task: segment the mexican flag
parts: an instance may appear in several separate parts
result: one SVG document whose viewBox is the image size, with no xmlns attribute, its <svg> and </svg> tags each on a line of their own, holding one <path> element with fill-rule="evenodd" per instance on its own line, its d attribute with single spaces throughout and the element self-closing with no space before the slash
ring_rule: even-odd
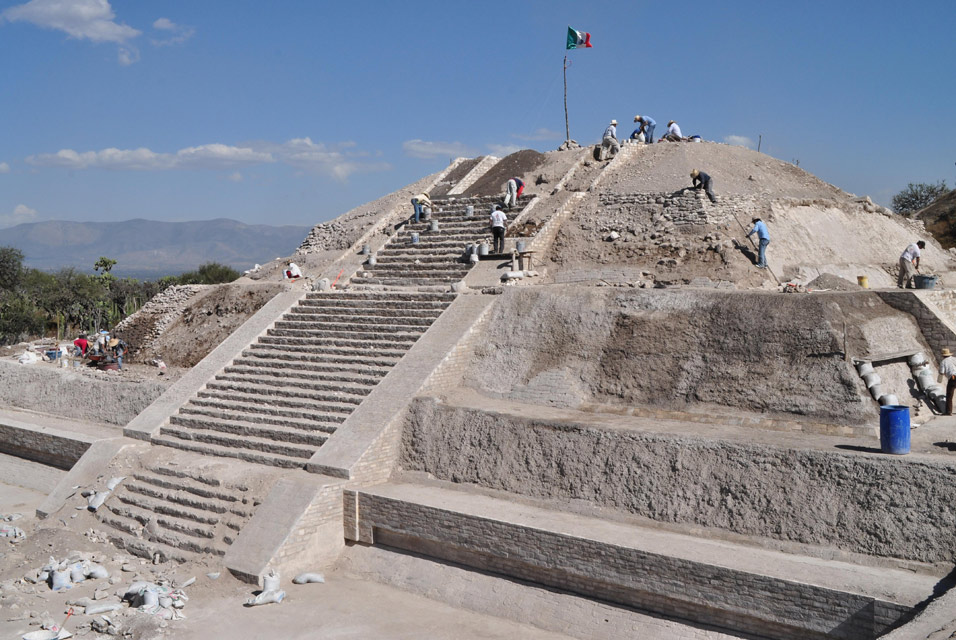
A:
<svg viewBox="0 0 956 640">
<path fill-rule="evenodd" d="M 566 50 L 575 49 L 581 47 L 588 48 L 592 47 L 590 40 L 591 34 L 586 32 L 579 31 L 572 29 L 569 25 L 567 36 L 567 43 Z"/>
</svg>

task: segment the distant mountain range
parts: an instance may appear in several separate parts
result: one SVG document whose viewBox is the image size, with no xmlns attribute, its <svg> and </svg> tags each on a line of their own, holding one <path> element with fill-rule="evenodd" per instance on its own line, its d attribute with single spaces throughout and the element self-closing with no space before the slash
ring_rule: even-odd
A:
<svg viewBox="0 0 956 640">
<path fill-rule="evenodd" d="M 118 277 L 152 279 L 167 275 L 177 275 L 208 262 L 218 262 L 243 271 L 258 263 L 263 263 L 292 254 L 312 228 L 305 226 L 248 225 L 231 219 L 219 219 L 190 222 L 164 222 L 136 219 L 120 222 L 81 222 L 52 221 L 23 224 L 0 230 L 0 246 L 11 246 L 23 251 L 25 266 L 49 271 L 71 266 L 82 272 L 93 272 L 93 265 L 101 255 L 118 261 L 112 272 Z"/>
</svg>

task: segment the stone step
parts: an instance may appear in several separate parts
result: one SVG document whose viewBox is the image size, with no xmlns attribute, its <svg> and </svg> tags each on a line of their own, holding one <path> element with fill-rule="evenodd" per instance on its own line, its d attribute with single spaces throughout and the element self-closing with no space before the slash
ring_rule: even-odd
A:
<svg viewBox="0 0 956 640">
<path fill-rule="evenodd" d="M 199 556 L 195 553 L 155 541 L 150 541 L 134 537 L 136 536 L 116 531 L 112 531 L 105 535 L 109 541 L 115 546 L 141 558 L 152 559 L 157 553 L 171 561 L 181 563 L 193 562 Z"/>
<path fill-rule="evenodd" d="M 307 300 L 314 300 L 318 299 L 344 301 L 350 300 L 388 303 L 407 302 L 435 302 L 450 303 L 456 298 L 455 294 L 419 292 L 391 292 L 387 293 L 353 292 L 343 291 L 345 292 L 308 292 L 305 299 L 301 303 Z"/>
<path fill-rule="evenodd" d="M 272 425 L 280 427 L 293 427 L 297 429 L 308 431 L 319 431 L 327 433 L 333 433 L 343 420 L 341 416 L 335 416 L 335 420 L 330 416 L 324 416 L 320 419 L 304 419 L 299 417 L 277 416 L 246 411 L 231 411 L 220 408 L 197 405 L 190 402 L 180 408 L 179 415 L 186 417 L 202 417 L 222 420 L 243 421 L 260 425 Z"/>
<path fill-rule="evenodd" d="M 300 392 L 307 391 L 319 392 L 326 397 L 330 394 L 343 398 L 354 397 L 358 399 L 356 404 L 373 389 L 377 382 L 366 384 L 355 382 L 328 382 L 307 380 L 302 377 L 282 377 L 274 375 L 263 375 L 233 373 L 217 375 L 215 379 L 206 384 L 207 388 L 232 388 L 234 384 L 255 385 L 263 388 L 262 393 L 269 394 L 267 387 L 273 390 L 272 393 L 279 393 L 286 396 L 285 392 L 277 392 L 276 389 L 293 389 Z"/>
<path fill-rule="evenodd" d="M 193 398 L 179 410 L 182 412 L 209 415 L 217 415 L 211 412 L 240 415 L 250 422 L 262 422 L 268 424 L 286 424 L 288 420 L 310 424 L 314 424 L 316 428 L 323 430 L 333 429 L 344 421 L 347 415 L 354 409 L 354 405 L 340 405 L 341 412 L 332 412 L 318 413 L 307 410 L 284 409 L 261 403 L 255 403 L 232 401 L 215 398 Z M 314 406 L 309 402 L 309 408 Z"/>
<path fill-rule="evenodd" d="M 388 372 L 391 368 L 371 367 L 360 365 L 325 364 L 312 361 L 296 361 L 290 360 L 240 357 L 235 359 L 232 365 L 225 367 L 224 372 L 228 374 L 246 374 L 279 376 L 293 378 L 301 377 L 308 380 L 321 381 L 319 380 L 353 382 L 376 385 Z"/>
<path fill-rule="evenodd" d="M 142 526 L 153 520 L 159 528 L 168 530 L 180 534 L 209 541 L 215 539 L 215 525 L 209 525 L 168 515 L 164 515 L 159 512 L 142 508 L 133 504 L 118 503 L 114 500 L 107 508 L 114 515 L 134 521 Z"/>
<path fill-rule="evenodd" d="M 332 414 L 349 415 L 357 405 L 353 402 L 340 402 L 334 399 L 317 402 L 314 398 L 292 398 L 280 396 L 264 396 L 260 393 L 235 390 L 226 391 L 217 389 L 215 390 L 202 390 L 197 393 L 197 397 L 190 401 L 199 403 L 208 401 L 228 403 L 236 403 L 251 404 L 260 408 L 262 413 L 267 413 L 273 410 L 300 410 L 312 412 L 317 411 L 328 412 Z"/>
<path fill-rule="evenodd" d="M 451 301 L 443 301 L 433 300 L 416 302 L 412 301 L 390 300 L 386 299 L 366 302 L 360 307 L 354 302 L 338 300 L 333 296 L 302 300 L 292 310 L 307 309 L 314 307 L 344 309 L 354 309 L 363 313 L 378 310 L 399 311 L 404 310 L 425 312 L 430 311 L 440 312 L 449 305 Z"/>
<path fill-rule="evenodd" d="M 278 330 L 343 331 L 353 331 L 374 332 L 378 334 L 422 332 L 432 323 L 420 320 L 416 323 L 403 324 L 393 319 L 388 319 L 384 322 L 378 323 L 373 322 L 357 327 L 355 323 L 346 318 L 342 318 L 341 321 L 330 321 L 326 320 L 312 321 L 293 319 L 284 319 L 275 322 L 273 329 Z"/>
<path fill-rule="evenodd" d="M 250 422 L 241 417 L 233 418 L 218 418 L 196 414 L 190 415 L 177 414 L 169 418 L 170 425 L 187 428 L 192 431 L 212 431 L 239 436 L 248 436 L 274 442 L 318 448 L 327 441 L 329 432 L 300 424 L 276 425 L 264 426 L 260 423 Z M 296 456 L 291 449 L 284 454 Z"/>
<path fill-rule="evenodd" d="M 300 347 L 285 345 L 260 344 L 256 343 L 241 353 L 243 358 L 248 358 L 281 360 L 288 361 L 313 362 L 331 366 L 354 365 L 366 366 L 371 369 L 380 368 L 391 368 L 404 355 L 404 351 L 364 350 L 329 347 Z"/>
<path fill-rule="evenodd" d="M 236 392 L 263 397 L 263 400 L 277 400 L 306 399 L 318 402 L 326 402 L 331 401 L 337 404 L 350 404 L 357 405 L 361 403 L 367 393 L 359 393 L 335 392 L 328 390 L 323 391 L 295 386 L 290 386 L 283 384 L 270 384 L 262 382 L 249 380 L 227 380 L 217 379 L 206 383 L 206 391 Z"/>
<path fill-rule="evenodd" d="M 209 500 L 190 492 L 183 488 L 176 487 L 172 482 L 158 484 L 134 475 L 135 481 L 129 481 L 123 485 L 129 494 L 139 494 L 145 501 L 150 499 L 177 505 L 180 511 L 169 514 L 213 524 L 218 521 L 219 516 L 233 510 L 238 515 L 248 513 L 235 504 L 220 500 Z"/>
<path fill-rule="evenodd" d="M 328 316 L 337 316 L 349 318 L 425 318 L 434 320 L 440 316 L 444 308 L 417 309 L 413 308 L 403 309 L 393 309 L 386 306 L 366 309 L 359 312 L 353 312 L 347 308 L 328 305 L 313 304 L 306 306 L 297 306 L 290 310 L 286 316 L 313 316 L 317 315 Z"/>
<path fill-rule="evenodd" d="M 223 491 L 190 478 L 177 477 L 160 474 L 153 472 L 140 471 L 133 473 L 133 480 L 124 483 L 124 487 L 137 487 L 136 491 L 149 495 L 155 492 L 155 497 L 180 503 L 184 505 L 219 513 L 238 508 L 243 500 L 235 494 L 243 494 L 243 490 L 234 488 L 230 490 Z M 236 511 L 241 514 L 246 512 Z"/>
<path fill-rule="evenodd" d="M 180 554 L 184 551 L 200 555 L 212 555 L 221 556 L 225 554 L 225 548 L 221 548 L 210 542 L 189 537 L 174 533 L 168 530 L 160 530 L 160 532 L 145 539 L 138 540 L 138 547 L 144 550 L 142 557 L 150 558 L 156 550 L 162 550 L 162 546 L 157 549 L 156 544 L 175 550 Z M 110 514 L 105 513 L 98 517 L 101 522 L 119 531 L 121 536 L 131 542 L 137 541 L 136 535 L 140 530 L 139 525 L 133 521 Z M 194 559 L 186 554 L 176 556 L 165 556 L 175 559 L 181 558 L 185 561 Z M 127 545 L 123 547 L 132 553 L 137 553 Z M 154 550 L 152 554 L 146 551 Z"/>
<path fill-rule="evenodd" d="M 397 342 L 406 342 L 415 343 L 424 331 L 407 331 L 401 328 L 394 328 L 388 331 L 383 327 L 374 332 L 366 331 L 357 331 L 345 325 L 336 325 L 341 328 L 331 329 L 300 329 L 276 327 L 268 330 L 268 336 L 273 337 L 300 338 L 311 338 L 317 341 L 323 341 L 328 339 L 355 340 L 390 343 Z"/>
<path fill-rule="evenodd" d="M 319 314 L 297 313 L 290 313 L 283 316 L 282 320 L 275 323 L 277 327 L 281 326 L 287 328 L 308 328 L 308 325 L 318 325 L 324 327 L 360 326 L 364 330 L 395 327 L 427 327 L 431 325 L 437 316 L 429 317 L 418 317 L 371 315 L 345 315 L 338 313 Z"/>
<path fill-rule="evenodd" d="M 417 255 L 414 259 L 423 264 L 434 264 L 438 265 L 445 264 L 454 259 L 446 255 L 431 256 L 429 255 Z M 376 267 L 384 265 L 395 264 L 405 264 L 407 257 L 400 255 L 388 255 L 378 257 L 377 263 Z M 454 254 L 457 256 L 461 254 Z"/>
<path fill-rule="evenodd" d="M 410 259 L 406 261 L 397 261 L 388 263 L 380 264 L 364 269 L 365 271 L 384 272 L 399 274 L 403 273 L 416 276 L 425 276 L 433 274 L 458 274 L 463 276 L 471 267 L 471 263 L 450 261 L 438 263 L 430 263 L 424 264 L 416 263 L 415 260 Z"/>
<path fill-rule="evenodd" d="M 346 337 L 337 337 L 329 339 L 289 336 L 262 336 L 252 348 L 279 349 L 301 349 L 301 353 L 323 354 L 324 353 L 373 357 L 379 353 L 382 357 L 400 357 L 412 346 L 412 342 L 380 340 L 375 341 L 350 339 Z"/>
<path fill-rule="evenodd" d="M 204 442 L 199 442 L 166 435 L 161 435 L 152 437 L 151 442 L 154 444 L 207 455 L 239 459 L 249 462 L 270 466 L 286 468 L 303 468 L 307 460 L 300 458 L 271 453 L 241 449 Z"/>
<path fill-rule="evenodd" d="M 299 459 L 304 464 L 314 454 L 318 447 L 277 441 L 271 438 L 247 435 L 233 435 L 225 432 L 194 428 L 181 425 L 168 424 L 162 427 L 160 433 L 162 438 L 170 438 L 195 444 L 207 445 L 249 452 L 259 455 L 264 454 L 271 456 L 281 456 L 287 459 Z"/>
<path fill-rule="evenodd" d="M 401 286 L 424 286 L 444 284 L 447 285 L 460 281 L 463 277 L 407 278 L 398 278 L 386 277 L 380 278 L 372 276 L 366 277 L 354 277 L 349 281 L 353 284 L 366 285 Z"/>
</svg>

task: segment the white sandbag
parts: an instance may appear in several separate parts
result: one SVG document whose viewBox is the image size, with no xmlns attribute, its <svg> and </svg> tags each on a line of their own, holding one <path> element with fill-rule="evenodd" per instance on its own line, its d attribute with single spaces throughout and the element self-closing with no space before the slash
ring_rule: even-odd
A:
<svg viewBox="0 0 956 640">
<path fill-rule="evenodd" d="M 325 582 L 323 574 L 317 573 L 303 573 L 296 576 L 293 580 L 294 584 L 323 583 Z"/>
<path fill-rule="evenodd" d="M 269 573 L 266 574 L 263 579 L 263 592 L 276 591 L 280 590 L 280 574 L 273 569 L 270 569 Z"/>
<path fill-rule="evenodd" d="M 124 606 L 120 603 L 104 603 L 86 607 L 85 612 L 86 615 L 95 615 L 119 610 Z"/>
<path fill-rule="evenodd" d="M 87 568 L 81 563 L 75 563 L 70 568 L 70 575 L 71 581 L 75 584 L 85 581 L 87 576 Z"/>
<path fill-rule="evenodd" d="M 71 572 L 68 568 L 63 570 L 57 570 L 52 572 L 51 581 L 51 586 L 53 591 L 57 591 L 66 590 L 72 588 Z"/>
<path fill-rule="evenodd" d="M 278 591 L 263 591 L 257 596 L 248 600 L 245 604 L 248 606 L 255 606 L 272 603 L 280 603 L 286 595 L 284 591 L 280 590 Z"/>
<path fill-rule="evenodd" d="M 115 477 L 111 478 L 107 484 L 107 488 L 111 491 L 115 489 L 124 479 L 125 481 L 125 476 L 120 477 Z"/>
<path fill-rule="evenodd" d="M 102 506 L 107 498 L 112 492 L 108 490 L 106 491 L 97 492 L 91 495 L 88 500 L 88 509 L 95 512 L 98 508 Z"/>
<path fill-rule="evenodd" d="M 86 568 L 86 577 L 94 579 L 105 579 L 109 578 L 109 573 L 107 569 L 101 565 L 94 563 L 89 563 Z"/>
</svg>

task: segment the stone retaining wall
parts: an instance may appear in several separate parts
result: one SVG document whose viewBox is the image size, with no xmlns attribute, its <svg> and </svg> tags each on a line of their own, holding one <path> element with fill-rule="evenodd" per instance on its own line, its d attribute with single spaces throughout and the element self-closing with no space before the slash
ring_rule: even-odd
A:
<svg viewBox="0 0 956 640">
<path fill-rule="evenodd" d="M 405 427 L 401 465 L 403 469 L 429 473 L 441 480 L 478 485 L 539 499 L 577 501 L 667 523 L 709 527 L 732 533 L 840 549 L 847 552 L 930 563 L 956 562 L 956 466 L 868 454 L 786 449 L 670 435 L 594 427 L 578 423 L 558 423 L 445 405 L 428 398 L 413 402 Z"/>
</svg>

